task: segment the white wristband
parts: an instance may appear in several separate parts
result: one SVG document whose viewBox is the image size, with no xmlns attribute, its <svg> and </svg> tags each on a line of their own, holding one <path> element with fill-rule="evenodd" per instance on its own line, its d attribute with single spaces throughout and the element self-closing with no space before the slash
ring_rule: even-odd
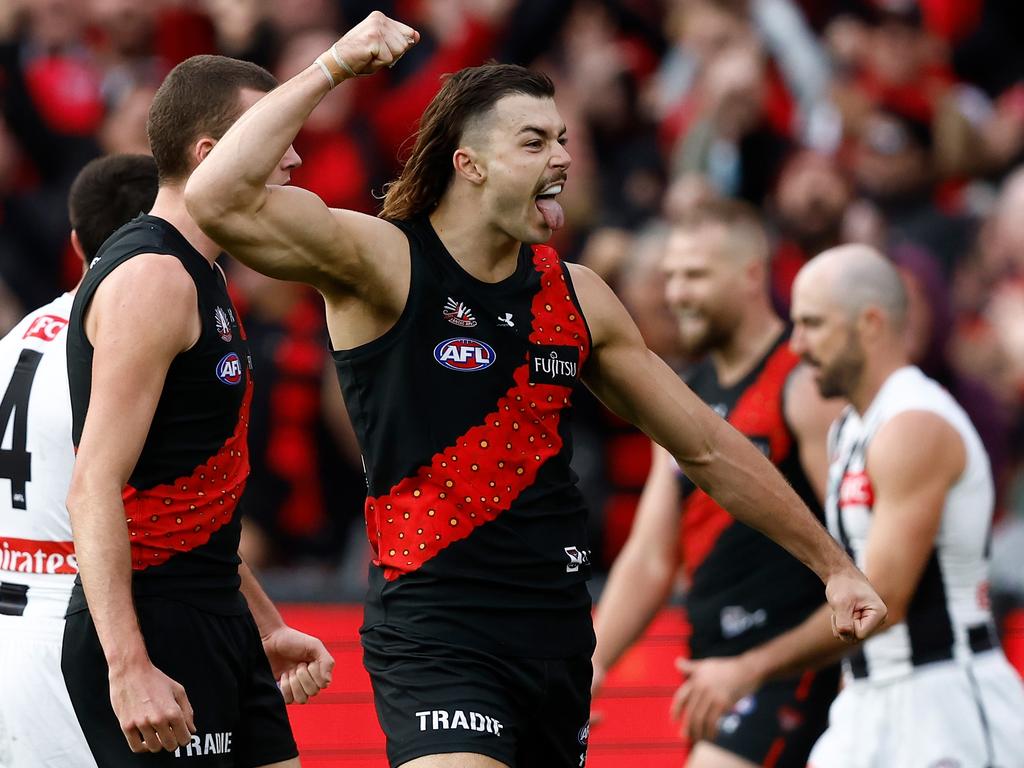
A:
<svg viewBox="0 0 1024 768">
<path fill-rule="evenodd" d="M 351 77 L 355 78 L 357 75 L 354 71 L 340 56 L 336 49 L 336 44 L 331 46 L 330 50 L 335 60 L 342 69 Z"/>
<path fill-rule="evenodd" d="M 328 80 L 329 84 L 332 89 L 337 85 L 332 74 L 327 66 L 318 58 L 315 63 L 318 65 Z"/>
</svg>

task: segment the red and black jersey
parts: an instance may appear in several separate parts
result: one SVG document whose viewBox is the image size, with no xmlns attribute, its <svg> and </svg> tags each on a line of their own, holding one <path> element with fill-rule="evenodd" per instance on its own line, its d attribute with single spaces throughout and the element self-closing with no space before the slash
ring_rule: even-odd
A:
<svg viewBox="0 0 1024 768">
<path fill-rule="evenodd" d="M 346 403 L 362 449 L 367 479 L 366 526 L 373 553 L 365 626 L 384 623 L 445 640 L 522 656 L 565 656 L 587 649 L 593 642 L 587 586 L 590 568 L 584 505 L 571 468 L 570 405 L 590 350 L 590 337 L 567 270 L 553 249 L 545 246 L 522 247 L 516 272 L 498 283 L 482 283 L 458 266 L 426 219 L 399 223 L 410 243 L 411 283 L 406 305 L 397 323 L 381 337 L 355 349 L 333 352 Z"/>
<path fill-rule="evenodd" d="M 683 476 L 684 502 L 681 539 L 684 566 L 690 582 L 686 603 L 692 629 L 691 652 L 695 658 L 739 654 L 796 625 L 823 601 L 822 585 L 813 572 L 764 535 L 735 519 Z M 695 366 L 686 381 L 701 398 L 755 444 L 772 461 L 803 500 L 820 519 L 823 513 L 802 467 L 797 445 L 784 416 L 784 394 L 788 379 L 800 359 L 788 349 L 788 334 L 784 334 L 753 370 L 734 386 L 722 387 L 710 359 Z"/>
<path fill-rule="evenodd" d="M 127 260 L 145 252 L 175 255 L 195 282 L 202 329 L 196 344 L 172 360 L 141 455 L 122 493 L 131 548 L 134 595 L 164 595 L 212 610 L 231 612 L 246 610 L 240 594 L 237 550 L 241 524 L 235 512 L 250 470 L 247 437 L 249 407 L 252 393 L 251 361 L 244 333 L 231 302 L 221 270 L 197 252 L 173 226 L 156 217 L 144 215 L 124 226 L 109 239 L 91 264 L 75 298 L 68 331 L 68 365 L 73 414 L 73 439 L 78 446 L 89 404 L 92 374 L 93 349 L 84 331 L 84 313 L 101 281 Z"/>
</svg>

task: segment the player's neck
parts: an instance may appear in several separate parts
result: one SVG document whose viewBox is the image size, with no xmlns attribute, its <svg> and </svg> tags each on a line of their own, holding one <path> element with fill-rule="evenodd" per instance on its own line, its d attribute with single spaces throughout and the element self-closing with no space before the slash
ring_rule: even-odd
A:
<svg viewBox="0 0 1024 768">
<path fill-rule="evenodd" d="M 867 411 L 890 376 L 898 370 L 910 364 L 902 347 L 893 346 L 877 350 L 875 355 L 868 355 L 860 380 L 849 395 L 849 400 L 854 409 L 862 415 Z"/>
<path fill-rule="evenodd" d="M 761 311 L 747 311 L 739 325 L 727 343 L 711 352 L 711 357 L 719 382 L 726 387 L 736 384 L 746 376 L 757 366 L 777 341 L 784 329 L 784 324 L 770 308 L 766 307 Z"/>
<path fill-rule="evenodd" d="M 458 206 L 446 199 L 430 215 L 431 224 L 449 253 L 466 272 L 482 282 L 495 283 L 510 277 L 516 271 L 521 244 L 477 216 L 467 213 L 465 207 Z"/>
<path fill-rule="evenodd" d="M 189 214 L 185 206 L 183 185 L 161 185 L 149 215 L 160 218 L 172 225 L 192 246 L 212 264 L 223 250 L 222 248 L 203 232 Z"/>
</svg>

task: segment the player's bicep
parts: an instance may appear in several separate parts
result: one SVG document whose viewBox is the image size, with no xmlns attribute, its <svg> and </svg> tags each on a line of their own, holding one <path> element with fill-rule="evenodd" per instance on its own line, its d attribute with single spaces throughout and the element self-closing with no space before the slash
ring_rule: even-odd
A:
<svg viewBox="0 0 1024 768">
<path fill-rule="evenodd" d="M 75 465 L 76 486 L 125 482 L 133 469 L 146 439 L 162 390 L 167 371 L 175 356 L 195 342 L 198 326 L 195 286 L 177 261 L 145 270 L 141 280 L 144 257 L 136 257 L 140 262 L 120 267 L 98 288 L 89 309 L 89 337 L 93 347 L 92 377 L 88 410 L 81 437 Z"/>
<path fill-rule="evenodd" d="M 404 235 L 393 225 L 377 218 L 356 212 L 328 208 L 316 194 L 300 188 L 289 186 L 269 186 L 258 212 L 228 212 L 214 220 L 204 222 L 204 229 L 235 258 L 261 273 L 280 279 L 305 282 L 327 292 L 339 290 L 356 291 L 364 284 L 373 282 L 371 273 L 376 263 L 372 257 L 384 254 L 380 261 L 386 262 L 387 255 L 404 244 Z"/>
<path fill-rule="evenodd" d="M 934 414 L 923 412 L 907 412 L 896 416 L 881 428 L 869 447 L 867 469 L 872 482 L 874 497 L 871 526 L 866 549 L 865 573 L 888 606 L 892 624 L 902 620 L 934 548 L 948 491 L 964 467 L 965 455 L 962 440 L 949 423 Z"/>
</svg>

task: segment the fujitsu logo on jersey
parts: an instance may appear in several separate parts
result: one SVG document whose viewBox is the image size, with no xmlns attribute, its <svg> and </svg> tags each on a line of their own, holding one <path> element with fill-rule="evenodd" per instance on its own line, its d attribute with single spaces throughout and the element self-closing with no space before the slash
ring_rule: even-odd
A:
<svg viewBox="0 0 1024 768">
<path fill-rule="evenodd" d="M 529 381 L 534 384 L 554 384 L 564 386 L 573 386 L 577 380 L 579 364 L 579 348 L 574 346 L 556 345 L 536 345 L 531 345 Z"/>
<path fill-rule="evenodd" d="M 238 356 L 235 352 L 230 352 L 223 357 L 218 363 L 216 369 L 216 375 L 221 382 L 228 385 L 236 385 L 240 383 L 242 379 L 242 369 L 240 360 Z"/>
<path fill-rule="evenodd" d="M 443 316 L 452 324 L 462 327 L 470 328 L 476 326 L 477 322 L 470 309 L 466 304 L 453 298 L 449 297 L 443 311 Z"/>
<path fill-rule="evenodd" d="M 859 472 L 850 472 L 844 475 L 840 485 L 838 503 L 840 508 L 851 506 L 862 506 L 871 508 L 874 502 L 873 489 L 868 476 L 865 471 Z"/>
<path fill-rule="evenodd" d="M 41 315 L 33 320 L 29 327 L 23 335 L 22 339 L 33 338 L 37 338 L 47 342 L 55 340 L 60 333 L 68 325 L 68 320 L 64 318 L 54 315 Z"/>
<path fill-rule="evenodd" d="M 496 354 L 490 346 L 479 340 L 468 338 L 452 338 L 439 343 L 434 350 L 434 358 L 441 365 L 452 370 L 463 372 L 479 371 L 489 367 L 496 361 Z"/>
</svg>

